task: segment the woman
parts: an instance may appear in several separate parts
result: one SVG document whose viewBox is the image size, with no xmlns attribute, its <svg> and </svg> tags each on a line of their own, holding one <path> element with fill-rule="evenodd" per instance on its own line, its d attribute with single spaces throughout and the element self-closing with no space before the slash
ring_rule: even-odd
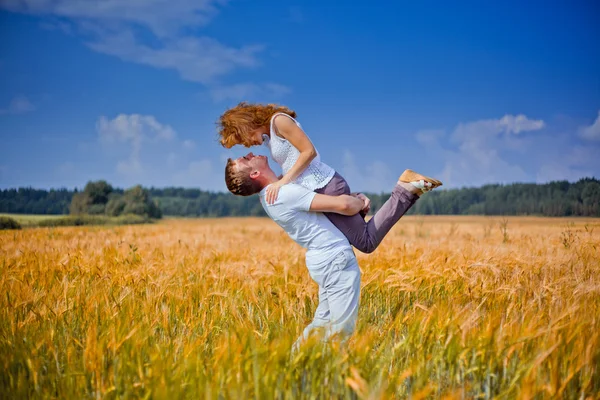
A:
<svg viewBox="0 0 600 400">
<path fill-rule="evenodd" d="M 351 194 L 350 189 L 345 179 L 332 168 L 320 160 L 319 154 L 312 143 L 295 118 L 297 113 L 287 107 L 273 104 L 251 104 L 243 102 L 223 113 L 218 121 L 220 142 L 226 149 L 238 144 L 247 147 L 264 144 L 269 148 L 273 160 L 281 166 L 283 174 L 278 181 L 268 186 L 266 192 L 266 200 L 269 205 L 276 201 L 280 186 L 293 182 L 318 193 L 329 195 Z M 330 220 L 348 239 L 351 244 L 362 252 L 369 253 L 375 250 L 385 235 L 378 232 L 373 219 L 367 223 L 361 215 L 347 216 L 331 213 L 325 213 Z M 406 170 L 400 178 L 398 184 L 411 193 L 411 184 L 423 193 L 442 185 L 440 181 Z M 369 204 L 366 200 L 364 214 L 369 211 Z M 366 199 L 362 194 L 357 193 L 356 196 Z"/>
</svg>

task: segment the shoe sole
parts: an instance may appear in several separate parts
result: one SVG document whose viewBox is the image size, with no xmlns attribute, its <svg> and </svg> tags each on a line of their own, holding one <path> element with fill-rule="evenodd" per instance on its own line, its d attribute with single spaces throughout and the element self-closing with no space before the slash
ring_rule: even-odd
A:
<svg viewBox="0 0 600 400">
<path fill-rule="evenodd" d="M 400 181 L 408 183 L 423 180 L 432 183 L 432 189 L 443 185 L 441 181 L 418 173 L 412 170 L 408 169 L 403 172 L 403 173 L 400 177 Z"/>
</svg>

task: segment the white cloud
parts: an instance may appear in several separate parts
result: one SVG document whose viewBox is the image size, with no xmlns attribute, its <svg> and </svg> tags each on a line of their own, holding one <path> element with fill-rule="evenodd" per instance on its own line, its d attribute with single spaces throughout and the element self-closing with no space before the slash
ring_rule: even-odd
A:
<svg viewBox="0 0 600 400">
<path fill-rule="evenodd" d="M 183 37 L 164 39 L 160 47 L 153 47 L 140 43 L 132 31 L 122 31 L 114 34 L 103 34 L 95 41 L 89 42 L 88 46 L 98 52 L 112 55 L 127 61 L 151 66 L 156 68 L 176 70 L 182 79 L 205 84 L 211 84 L 215 78 L 227 74 L 240 67 L 255 67 L 260 65 L 255 54 L 262 50 L 262 46 L 246 46 L 238 49 L 225 46 L 214 39 L 206 37 Z"/>
<path fill-rule="evenodd" d="M 215 102 L 219 102 L 227 100 L 232 100 L 237 101 L 250 98 L 257 98 L 261 97 L 268 98 L 279 98 L 291 92 L 291 89 L 283 85 L 272 83 L 259 84 L 251 83 L 241 83 L 232 85 L 215 87 L 211 89 L 210 93 L 212 98 Z"/>
<path fill-rule="evenodd" d="M 506 115 L 498 119 L 479 120 L 466 123 L 460 123 L 447 138 L 454 148 L 447 148 L 441 144 L 446 135 L 444 131 L 440 130 L 419 131 L 416 135 L 416 140 L 424 146 L 431 155 L 435 154 L 443 160 L 444 166 L 438 175 L 446 187 L 477 186 L 488 183 L 507 183 L 527 180 L 528 176 L 523 168 L 508 161 L 503 156 L 503 152 L 509 150 L 523 152 L 527 143 L 520 137 L 522 132 L 539 130 L 545 127 L 544 121 L 530 119 L 523 115 Z"/>
<path fill-rule="evenodd" d="M 96 128 L 101 142 L 107 144 L 115 143 L 116 142 L 129 144 L 131 148 L 129 158 L 118 162 L 117 167 L 117 171 L 122 174 L 132 176 L 141 174 L 143 170 L 140 159 L 142 146 L 143 142 L 149 142 L 168 141 L 174 138 L 176 134 L 172 127 L 159 123 L 154 116 L 134 114 L 129 115 L 121 114 L 111 120 L 103 116 L 100 117 L 96 124 Z"/>
<path fill-rule="evenodd" d="M 544 121 L 540 120 L 534 120 L 528 119 L 524 114 L 520 114 L 516 116 L 510 115 L 505 115 L 499 122 L 499 126 L 503 128 L 507 133 L 513 133 L 518 134 L 524 131 L 533 131 L 542 129 L 545 125 Z"/>
<path fill-rule="evenodd" d="M 263 45 L 248 45 L 237 48 L 225 45 L 213 38 L 195 35 L 198 29 L 208 24 L 227 0 L 97 0 L 0 0 L 0 7 L 11 11 L 48 16 L 58 19 L 47 26 L 60 29 L 66 32 L 77 31 L 85 40 L 88 47 L 95 51 L 117 57 L 123 60 L 156 68 L 176 71 L 182 79 L 210 86 L 217 85 L 216 79 L 241 68 L 253 68 L 260 65 L 257 55 L 263 50 Z M 286 93 L 287 88 L 277 84 L 269 84 L 264 88 L 272 93 Z"/>
<path fill-rule="evenodd" d="M 137 142 L 143 140 L 169 140 L 175 137 L 176 134 L 172 127 L 159 123 L 154 116 L 146 115 L 132 114 L 128 115 L 124 114 L 120 114 L 111 120 L 103 116 L 100 117 L 96 126 L 98 132 L 102 138 L 109 141 L 114 140 Z"/>
<path fill-rule="evenodd" d="M 445 187 L 478 186 L 490 183 L 535 182 L 542 183 L 559 180 L 575 181 L 583 177 L 599 176 L 600 170 L 600 143 L 594 140 L 600 121 L 600 113 L 598 119 L 590 126 L 579 128 L 579 137 L 573 133 L 578 131 L 577 126 L 548 126 L 544 121 L 530 119 L 523 115 L 517 116 L 508 115 L 498 119 L 481 120 L 458 124 L 456 128 L 448 133 L 442 130 L 421 131 L 414 136 L 423 147 L 423 153 L 437 165 L 443 164 L 434 175 L 443 181 Z M 543 130 L 543 134 L 524 135 L 528 131 Z M 591 140 L 582 143 L 579 138 Z"/>
<path fill-rule="evenodd" d="M 202 26 L 209 22 L 218 11 L 218 6 L 224 4 L 226 1 L 212 0 L 180 0 L 174 1 L 164 0 L 46 0 L 3 0 L 0 6 L 11 11 L 36 14 L 48 14 L 71 19 L 91 20 L 106 23 L 125 23 L 134 24 L 146 27 L 159 37 L 173 35 L 181 29 Z"/>
<path fill-rule="evenodd" d="M 393 188 L 397 180 L 396 174 L 392 172 L 384 162 L 380 161 L 375 161 L 369 164 L 361 165 L 357 165 L 353 154 L 349 150 L 345 149 L 343 155 L 343 162 L 341 170 L 341 175 L 345 178 L 353 192 L 360 191 L 380 193 L 378 192 L 390 192 Z"/>
<path fill-rule="evenodd" d="M 3 109 L 0 109 L 0 114 L 22 114 L 33 111 L 35 110 L 35 106 L 31 103 L 27 97 L 22 95 L 20 95 L 13 98 L 10 102 L 7 108 Z"/>
<path fill-rule="evenodd" d="M 214 168 L 213 161 L 207 158 L 197 159 L 196 150 L 196 142 L 190 139 L 178 140 L 176 131 L 169 125 L 159 122 L 153 115 L 121 114 L 111 119 L 103 116 L 98 119 L 96 126 L 99 141 L 107 151 L 99 155 L 104 163 L 115 162 L 114 176 L 109 181 L 118 186 L 127 187 L 137 184 L 162 187 L 171 186 L 200 187 L 204 190 L 225 191 L 224 174 L 221 168 Z M 91 147 L 87 152 L 93 152 Z"/>
<path fill-rule="evenodd" d="M 580 133 L 580 137 L 586 140 L 595 141 L 600 141 L 600 110 L 596 119 L 592 125 L 580 128 L 579 133 Z"/>
<path fill-rule="evenodd" d="M 501 133 L 510 134 L 518 134 L 521 132 L 538 130 L 544 128 L 544 122 L 541 120 L 531 120 L 521 114 L 516 116 L 510 115 L 506 115 L 499 119 L 480 120 L 466 123 L 460 123 L 453 132 L 453 137 L 458 140 L 473 141 L 483 140 L 487 137 L 497 135 Z"/>
<path fill-rule="evenodd" d="M 448 154 L 441 176 L 450 186 L 477 186 L 487 183 L 507 183 L 527 180 L 527 175 L 521 166 L 513 164 L 502 158 L 501 152 L 509 148 L 513 150 L 518 149 L 523 142 L 513 136 L 526 131 L 533 131 L 542 129 L 545 125 L 542 120 L 532 120 L 521 114 L 516 116 L 506 115 L 499 119 L 480 120 L 472 122 L 459 124 L 451 135 L 451 140 L 458 144 L 458 151 Z"/>
</svg>

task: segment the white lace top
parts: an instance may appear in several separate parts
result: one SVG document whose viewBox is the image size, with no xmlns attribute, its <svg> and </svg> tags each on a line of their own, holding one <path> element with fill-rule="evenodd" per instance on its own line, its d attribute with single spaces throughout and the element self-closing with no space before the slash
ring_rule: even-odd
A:
<svg viewBox="0 0 600 400">
<path fill-rule="evenodd" d="M 274 130 L 273 123 L 275 116 L 279 115 L 283 115 L 291 119 L 301 128 L 301 126 L 295 119 L 288 115 L 283 113 L 277 113 L 271 118 L 270 129 L 270 138 L 264 135 L 264 144 L 269 148 L 272 157 L 282 168 L 283 174 L 287 173 L 299 158 L 300 151 L 284 138 L 278 136 Z M 317 155 L 303 172 L 298 176 L 294 182 L 312 191 L 324 187 L 331 180 L 335 173 L 334 169 L 320 161 L 320 156 L 317 150 Z"/>
</svg>

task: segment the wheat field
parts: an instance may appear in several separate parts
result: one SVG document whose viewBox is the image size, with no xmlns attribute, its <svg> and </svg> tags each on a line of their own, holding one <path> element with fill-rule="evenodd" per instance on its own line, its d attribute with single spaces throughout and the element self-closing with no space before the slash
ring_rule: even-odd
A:
<svg viewBox="0 0 600 400">
<path fill-rule="evenodd" d="M 42 228 L 0 232 L 0 366 L 0 398 L 65 398 L 244 399 L 349 398 L 372 399 L 403 398 L 542 398 L 599 399 L 600 391 L 600 220 L 484 217 L 404 217 L 373 255 L 356 252 L 363 275 L 357 330 L 346 345 L 309 341 L 296 356 L 290 356 L 290 346 L 310 320 L 317 305 L 317 287 L 307 274 L 302 251 L 273 221 L 257 218 L 185 220 L 167 220 L 155 225 L 104 227 Z"/>
</svg>

